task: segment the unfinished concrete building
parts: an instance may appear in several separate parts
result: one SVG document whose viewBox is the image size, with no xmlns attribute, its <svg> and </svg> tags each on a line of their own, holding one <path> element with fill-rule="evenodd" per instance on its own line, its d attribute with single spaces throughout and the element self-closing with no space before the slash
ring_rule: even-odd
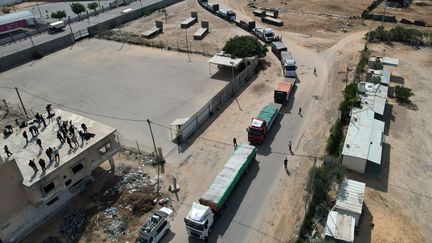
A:
<svg viewBox="0 0 432 243">
<path fill-rule="evenodd" d="M 0 242 L 16 242 L 20 240 L 61 209 L 93 179 L 92 172 L 104 162 L 109 161 L 112 171 L 114 171 L 113 155 L 119 151 L 120 147 L 116 139 L 116 129 L 69 112 L 56 109 L 53 117 L 46 120 L 46 127 L 42 124 L 37 125 L 30 121 L 28 126 L 23 128 L 14 127 L 13 133 L 6 137 L 0 138 L 0 146 L 7 146 L 12 155 L 8 157 L 6 152 L 1 153 L 0 160 L 0 194 L 3 198 L 0 202 Z M 66 122 L 80 128 L 81 124 L 86 124 L 86 134 L 93 134 L 91 138 L 79 140 L 78 144 L 71 147 L 65 142 L 61 143 L 57 136 L 60 127 L 57 121 L 58 115 Z M 49 159 L 44 151 L 49 147 L 58 149 L 59 160 L 55 159 Z M 39 132 L 33 137 L 29 132 L 29 126 L 38 126 Z M 38 162 L 41 158 L 46 161 L 46 171 L 43 172 L 42 167 Z M 28 134 L 28 143 L 22 134 L 25 130 Z M 37 138 L 42 142 L 42 149 L 36 142 Z M 35 166 L 29 166 L 29 160 L 34 160 Z"/>
</svg>

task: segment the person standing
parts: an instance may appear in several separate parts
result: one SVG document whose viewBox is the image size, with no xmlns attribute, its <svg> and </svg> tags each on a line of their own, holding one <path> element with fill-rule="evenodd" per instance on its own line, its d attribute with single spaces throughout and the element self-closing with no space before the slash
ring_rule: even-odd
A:
<svg viewBox="0 0 432 243">
<path fill-rule="evenodd" d="M 302 110 L 300 106 L 299 109 L 298 114 L 301 115 Z"/>
<path fill-rule="evenodd" d="M 23 133 L 23 136 L 26 140 L 26 146 L 28 143 L 28 136 L 25 130 Z"/>
<path fill-rule="evenodd" d="M 13 153 L 10 152 L 7 145 L 5 145 L 4 148 L 5 154 L 6 152 L 8 159 Z"/>
<path fill-rule="evenodd" d="M 237 141 L 235 137 L 234 136 L 233 141 L 234 149 L 236 149 L 238 145 L 237 146 Z"/>
<path fill-rule="evenodd" d="M 75 134 L 76 133 L 72 133 L 71 135 L 71 139 L 74 144 L 76 147 L 75 148 L 79 147 L 79 141 L 78 143 L 77 138 Z"/>
<path fill-rule="evenodd" d="M 59 154 L 59 152 L 57 148 L 55 147 L 53 147 L 52 152 L 54 158 L 54 162 L 55 161 L 58 163 L 60 159 Z"/>
<path fill-rule="evenodd" d="M 35 174 L 36 172 L 37 174 L 38 170 L 35 163 L 34 164 L 34 160 L 30 159 L 32 160 L 29 160 L 29 164 L 28 164 L 34 171 Z"/>
<path fill-rule="evenodd" d="M 45 173 L 46 169 L 46 164 L 44 159 L 43 161 L 42 157 L 39 161 L 39 164 L 42 169 L 43 173 Z"/>
<path fill-rule="evenodd" d="M 61 132 L 59 130 L 57 133 L 57 137 L 61 143 L 62 145 L 65 141 Z"/>
<path fill-rule="evenodd" d="M 84 133 L 87 133 L 87 128 L 86 124 L 82 123 L 81 126 L 82 130 L 83 128 Z"/>
<path fill-rule="evenodd" d="M 314 67 L 313 75 L 314 74 L 316 76 L 317 76 L 316 67 Z"/>
<path fill-rule="evenodd" d="M 284 161 L 284 165 L 286 171 L 287 169 L 288 161 L 287 156 Z"/>
<path fill-rule="evenodd" d="M 41 139 L 38 138 L 36 141 L 36 142 L 40 149 L 40 151 L 43 151 L 43 147 L 42 144 Z"/>
<path fill-rule="evenodd" d="M 47 156 L 48 157 L 50 162 L 52 161 L 52 156 L 53 152 L 51 147 L 50 147 L 45 151 Z"/>
<path fill-rule="evenodd" d="M 72 148 L 73 150 L 72 142 L 71 144 L 71 139 L 67 134 L 66 139 L 66 141 L 68 144 L 71 150 Z"/>
<path fill-rule="evenodd" d="M 292 144 L 290 139 L 288 146 L 289 146 L 289 151 L 292 152 Z"/>
</svg>

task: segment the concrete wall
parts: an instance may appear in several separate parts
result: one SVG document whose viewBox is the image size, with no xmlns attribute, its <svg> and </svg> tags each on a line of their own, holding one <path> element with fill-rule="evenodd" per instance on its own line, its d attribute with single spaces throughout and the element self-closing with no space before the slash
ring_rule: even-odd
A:
<svg viewBox="0 0 432 243">
<path fill-rule="evenodd" d="M 366 166 L 367 161 L 368 160 L 359 158 L 346 155 L 343 155 L 342 166 L 348 169 L 364 174 L 364 173 Z"/>
<path fill-rule="evenodd" d="M 231 81 L 228 85 L 217 94 L 206 104 L 197 112 L 192 116 L 189 119 L 186 123 L 182 125 L 180 130 L 178 134 L 177 142 L 181 143 L 187 140 L 210 116 L 216 109 L 220 105 L 224 103 L 246 82 L 255 74 L 257 63 L 258 65 L 258 59 L 256 58 L 251 60 L 249 65 Z"/>
</svg>

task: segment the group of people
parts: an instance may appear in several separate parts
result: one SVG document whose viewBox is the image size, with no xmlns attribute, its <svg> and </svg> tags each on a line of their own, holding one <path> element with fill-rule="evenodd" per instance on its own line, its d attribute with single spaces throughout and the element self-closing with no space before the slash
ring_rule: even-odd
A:
<svg viewBox="0 0 432 243">
<path fill-rule="evenodd" d="M 70 149 L 74 149 L 76 148 L 80 145 L 77 138 L 76 131 L 78 130 L 78 134 L 80 137 L 81 141 L 81 145 L 83 145 L 85 140 L 86 141 L 95 136 L 95 134 L 91 133 L 88 132 L 88 129 L 85 123 L 81 123 L 81 129 L 77 129 L 72 123 L 72 121 L 63 121 L 61 117 L 59 115 L 56 119 L 59 130 L 57 132 L 57 137 L 58 139 L 61 143 L 62 144 L 66 142 L 69 146 Z"/>
</svg>

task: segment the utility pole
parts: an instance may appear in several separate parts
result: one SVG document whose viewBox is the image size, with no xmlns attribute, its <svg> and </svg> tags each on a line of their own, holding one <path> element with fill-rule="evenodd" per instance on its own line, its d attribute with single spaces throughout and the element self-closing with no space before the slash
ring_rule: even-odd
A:
<svg viewBox="0 0 432 243">
<path fill-rule="evenodd" d="M 15 89 L 21 104 L 24 112 L 27 118 L 28 118 L 28 115 L 22 100 L 19 92 L 17 87 L 15 87 Z"/>
<path fill-rule="evenodd" d="M 69 15 L 68 17 L 69 24 L 71 35 L 71 37 L 74 44 L 75 41 L 73 31 L 71 25 L 71 19 Z"/>
<path fill-rule="evenodd" d="M 147 118 L 147 123 L 148 123 L 151 135 L 154 148 L 154 151 L 158 168 L 157 181 L 157 193 L 159 196 L 159 183 L 160 167 L 159 158 L 155 142 L 153 134 L 151 125 L 151 121 L 148 119 Z"/>
<path fill-rule="evenodd" d="M 40 18 L 42 18 L 42 14 L 38 3 L 37 0 L 36 0 L 36 4 L 40 15 Z"/>
<path fill-rule="evenodd" d="M 384 13 L 382 17 L 382 21 L 381 26 L 383 29 L 384 25 L 384 20 L 386 12 L 386 10 L 387 0 L 385 0 L 384 3 Z"/>
</svg>

